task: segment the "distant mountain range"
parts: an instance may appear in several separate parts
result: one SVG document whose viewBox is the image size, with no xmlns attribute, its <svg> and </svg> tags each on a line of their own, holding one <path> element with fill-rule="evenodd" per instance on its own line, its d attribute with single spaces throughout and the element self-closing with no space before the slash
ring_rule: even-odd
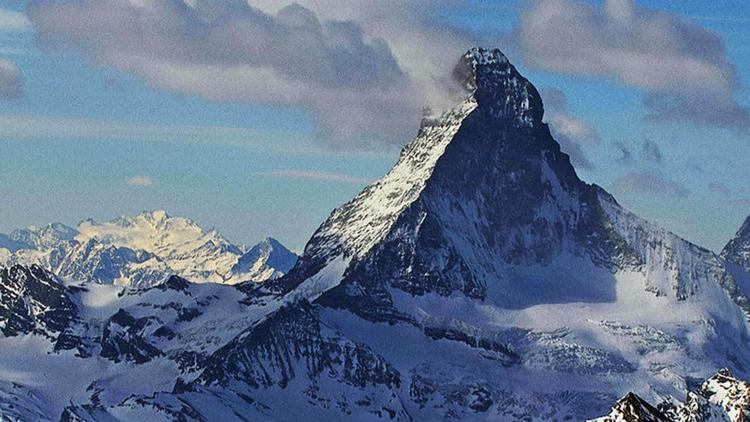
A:
<svg viewBox="0 0 750 422">
<path fill-rule="evenodd" d="M 750 239 L 746 223 L 720 256 L 629 213 L 603 188 L 583 182 L 550 133 L 540 95 L 499 50 L 473 49 L 461 56 L 454 73 L 466 89 L 462 100 L 451 111 L 424 118 L 416 139 L 404 148 L 397 163 L 385 176 L 338 209 L 316 230 L 297 261 L 273 240 L 246 251 L 186 220 L 155 212 L 102 224 L 83 222 L 75 230 L 58 225 L 15 232 L 3 238 L 6 267 L 0 271 L 0 415 L 7 419 L 81 421 L 387 420 L 598 421 L 747 421 L 750 414 L 750 345 L 750 267 L 747 256 Z"/>
<path fill-rule="evenodd" d="M 209 282 L 235 284 L 244 281 L 260 282 L 281 276 L 293 266 L 298 257 L 276 240 L 269 238 L 247 250 L 228 241 L 214 229 L 205 230 L 190 219 L 170 216 L 164 211 L 143 212 L 135 217 L 119 217 L 107 223 L 100 224 L 90 220 L 83 221 L 75 229 L 56 222 L 43 227 L 32 226 L 14 231 L 8 235 L 0 235 L 0 264 L 11 265 L 18 263 L 26 265 L 37 264 L 64 279 L 141 287 L 147 287 L 163 282 L 171 275 L 176 274 L 196 282 Z"/>
</svg>

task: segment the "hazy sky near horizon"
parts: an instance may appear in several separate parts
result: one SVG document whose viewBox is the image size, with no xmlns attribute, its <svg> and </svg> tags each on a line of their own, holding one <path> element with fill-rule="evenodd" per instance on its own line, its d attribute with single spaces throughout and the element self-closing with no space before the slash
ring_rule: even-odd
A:
<svg viewBox="0 0 750 422">
<path fill-rule="evenodd" d="M 494 1 L 464 0 L 413 1 L 335 0 L 248 0 L 80 0 L 75 2 L 0 0 L 0 232 L 57 221 L 72 225 L 88 217 L 101 221 L 156 208 L 192 218 L 205 227 L 214 226 L 233 242 L 250 244 L 270 235 L 298 251 L 327 215 L 393 166 L 401 146 L 415 135 L 425 106 L 441 110 L 457 99 L 450 72 L 460 55 L 473 45 L 499 48 L 542 93 L 548 123 L 584 180 L 606 187 L 624 206 L 696 243 L 718 251 L 750 212 L 750 88 L 750 12 L 743 1 L 585 0 Z"/>
</svg>

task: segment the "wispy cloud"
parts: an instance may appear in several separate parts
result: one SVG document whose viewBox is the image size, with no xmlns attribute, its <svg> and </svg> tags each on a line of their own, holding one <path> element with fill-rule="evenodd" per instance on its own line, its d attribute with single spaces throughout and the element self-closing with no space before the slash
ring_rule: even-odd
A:
<svg viewBox="0 0 750 422">
<path fill-rule="evenodd" d="M 628 146 L 622 141 L 617 141 L 613 143 L 615 148 L 619 151 L 621 155 L 617 160 L 618 163 L 629 166 L 633 164 L 634 162 L 633 154 Z"/>
<path fill-rule="evenodd" d="M 644 160 L 657 164 L 660 164 L 663 160 L 663 156 L 660 148 L 655 142 L 648 138 L 646 138 L 643 143 L 641 153 Z"/>
<path fill-rule="evenodd" d="M 97 119 L 62 117 L 53 117 L 38 115 L 14 114 L 0 114 L 0 139 L 7 140 L 111 140 L 161 142 L 173 142 L 224 145 L 246 147 L 255 147 L 266 150 L 288 151 L 294 145 L 293 152 L 312 152 L 311 148 L 306 149 L 301 143 L 305 138 L 294 132 L 248 128 L 237 128 L 216 126 L 168 125 L 150 125 Z"/>
<path fill-rule="evenodd" d="M 253 173 L 254 176 L 270 177 L 292 178 L 314 180 L 335 182 L 357 184 L 366 184 L 371 182 L 371 179 L 363 178 L 340 173 L 311 170 L 288 169 L 286 170 L 278 170 L 258 172 Z"/>
<path fill-rule="evenodd" d="M 714 16 L 710 15 L 691 15 L 687 18 L 699 21 L 716 22 L 741 23 L 750 23 L 750 16 L 726 16 L 716 15 Z"/>
<path fill-rule="evenodd" d="M 560 144 L 562 150 L 570 156 L 571 161 L 575 167 L 590 170 L 595 167 L 583 150 L 583 145 L 593 146 L 599 142 L 599 137 L 593 126 L 580 119 L 569 112 L 567 97 L 561 90 L 553 88 L 542 89 L 542 96 L 544 100 L 545 112 L 545 119 L 549 124 L 554 137 Z"/>
<path fill-rule="evenodd" d="M 130 177 L 127 181 L 127 185 L 132 186 L 145 187 L 149 187 L 153 185 L 155 181 L 151 177 L 142 175 L 137 175 Z"/>
<path fill-rule="evenodd" d="M 19 32 L 28 30 L 32 27 L 29 21 L 23 13 L 4 9 L 0 9 L 0 31 L 13 32 Z"/>
<path fill-rule="evenodd" d="M 710 182 L 708 185 L 708 190 L 712 192 L 720 194 L 724 196 L 728 196 L 732 193 L 729 187 L 724 184 L 725 183 L 717 182 Z"/>
<path fill-rule="evenodd" d="M 638 173 L 634 172 L 625 175 L 614 181 L 611 186 L 612 190 L 616 193 L 625 193 L 648 194 L 659 195 L 671 197 L 685 197 L 689 195 L 690 191 L 680 184 L 656 174 L 646 173 Z"/>
<path fill-rule="evenodd" d="M 15 99 L 20 97 L 22 93 L 22 82 L 21 71 L 15 63 L 0 56 L 0 98 L 9 99 Z"/>
</svg>

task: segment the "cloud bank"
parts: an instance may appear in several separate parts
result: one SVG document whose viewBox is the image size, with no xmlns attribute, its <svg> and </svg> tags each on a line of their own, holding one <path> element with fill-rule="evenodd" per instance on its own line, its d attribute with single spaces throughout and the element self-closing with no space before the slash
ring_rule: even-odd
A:
<svg viewBox="0 0 750 422">
<path fill-rule="evenodd" d="M 85 0 L 74 3 L 34 2 L 28 8 L 28 16 L 37 29 L 41 44 L 52 49 L 74 50 L 88 55 L 98 64 L 136 73 L 157 87 L 199 95 L 216 101 L 251 101 L 304 107 L 316 117 L 323 137 L 339 141 L 367 138 L 385 139 L 401 138 L 405 132 L 415 130 L 425 101 L 397 60 L 389 45 L 382 38 L 366 36 L 361 26 L 352 20 L 321 19 L 313 11 L 298 4 L 292 4 L 270 14 L 235 0 L 167 0 L 155 2 L 139 2 L 127 0 Z"/>
<path fill-rule="evenodd" d="M 631 0 L 605 0 L 601 6 L 572 0 L 534 0 L 525 3 L 513 33 L 488 39 L 450 24 L 437 12 L 445 7 L 466 7 L 462 0 L 299 0 L 289 5 L 270 0 L 222 0 L 80 0 L 73 2 L 34 0 L 26 10 L 43 47 L 86 55 L 98 64 L 134 73 L 158 88 L 193 94 L 217 101 L 248 101 L 306 109 L 318 121 L 319 137 L 336 146 L 379 141 L 402 143 L 415 135 L 424 106 L 440 109 L 453 103 L 456 90 L 450 75 L 459 55 L 474 45 L 498 45 L 521 55 L 525 65 L 559 73 L 606 77 L 643 91 L 648 118 L 660 121 L 689 121 L 700 125 L 738 128 L 750 133 L 750 112 L 734 98 L 740 82 L 720 37 L 671 13 L 639 7 Z M 564 148 L 579 167 L 593 168 L 582 147 L 599 139 L 592 126 L 568 113 L 564 95 L 547 94 L 547 119 Z"/>
<path fill-rule="evenodd" d="M 645 105 L 651 119 L 687 121 L 708 126 L 728 126 L 750 132 L 750 111 L 735 100 L 739 82 L 734 66 L 729 62 L 722 39 L 716 34 L 688 22 L 673 14 L 637 6 L 632 0 L 605 0 L 600 7 L 569 0 L 537 0 L 524 10 L 516 31 L 526 63 L 546 70 L 576 75 L 588 75 L 614 78 L 624 84 L 641 89 L 646 93 Z"/>
</svg>

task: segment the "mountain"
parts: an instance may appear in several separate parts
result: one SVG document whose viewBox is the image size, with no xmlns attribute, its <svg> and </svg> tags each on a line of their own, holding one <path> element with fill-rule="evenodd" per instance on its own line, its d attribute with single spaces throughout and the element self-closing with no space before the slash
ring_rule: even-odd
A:
<svg viewBox="0 0 750 422">
<path fill-rule="evenodd" d="M 631 390 L 648 400 L 686 394 L 691 379 L 703 377 L 728 364 L 746 378 L 748 365 L 747 291 L 720 257 L 626 211 L 602 188 L 582 182 L 543 121 L 543 104 L 537 91 L 498 50 L 473 49 L 462 57 L 455 73 L 467 89 L 466 100 L 440 117 L 424 119 L 417 138 L 403 149 L 398 162 L 385 176 L 331 214 L 312 237 L 290 274 L 264 287 L 268 292 L 306 299 L 321 307 L 321 321 L 380 354 L 400 372 L 402 387 L 396 391 L 414 419 L 485 415 L 500 419 L 584 419 L 597 416 L 616 399 Z"/>
<path fill-rule="evenodd" d="M 603 188 L 582 182 L 546 126 L 541 96 L 500 51 L 474 48 L 461 57 L 454 75 L 466 89 L 462 101 L 441 115 L 425 117 L 415 140 L 405 147 L 393 169 L 331 215 L 312 236 L 299 259 L 284 276 L 261 283 L 195 284 L 177 276 L 148 287 L 63 282 L 63 293 L 77 306 L 65 325 L 43 334 L 15 334 L 0 337 L 0 374 L 12 373 L 21 391 L 0 383 L 0 395 L 22 396 L 25 409 L 40 409 L 48 420 L 406 420 L 454 419 L 516 421 L 588 420 L 610 413 L 614 420 L 644 420 L 686 414 L 686 420 L 741 415 L 746 407 L 744 379 L 750 376 L 747 271 L 626 211 Z M 137 259 L 156 259 L 191 273 L 200 272 L 194 253 L 211 234 L 198 234 L 182 221 L 173 237 L 159 214 L 134 223 L 83 224 L 81 239 L 114 239 L 102 243 L 144 253 Z M 238 271 L 252 272 L 261 256 L 268 266 L 277 247 L 271 242 L 230 264 Z M 224 245 L 216 237 L 211 252 Z"/>
<path fill-rule="evenodd" d="M 724 368 L 713 376 L 704 381 L 697 390 L 689 392 L 683 403 L 664 402 L 659 405 L 662 410 L 658 410 L 631 392 L 616 403 L 608 416 L 592 420 L 592 422 L 629 422 L 644 421 L 685 422 L 708 422 L 712 421 L 741 422 L 750 420 L 750 384 L 736 378 L 728 369 Z"/>
<path fill-rule="evenodd" d="M 293 267 L 298 257 L 275 239 L 271 238 L 266 238 L 261 242 L 254 246 L 240 257 L 231 269 L 232 274 L 240 275 L 248 280 L 257 280 L 262 281 L 281 277 Z"/>
<path fill-rule="evenodd" d="M 626 396 L 616 402 L 607 416 L 591 420 L 591 422 L 670 422 L 670 420 L 658 410 L 633 393 L 628 393 Z"/>
<path fill-rule="evenodd" d="M 79 408 L 92 408 L 116 405 L 132 395 L 150 394 L 171 389 L 177 380 L 198 377 L 209 358 L 223 346 L 230 343 L 249 325 L 264 315 L 258 308 L 241 303 L 247 296 L 239 289 L 230 285 L 211 283 L 192 283 L 175 275 L 152 287 L 143 288 L 92 283 L 66 283 L 41 267 L 16 265 L 0 270 L 0 370 L 3 376 L 0 386 L 0 410 L 1 419 L 51 421 L 72 420 Z M 81 420 L 107 420 L 105 411 L 98 416 Z"/>
<path fill-rule="evenodd" d="M 236 283 L 246 281 L 260 282 L 283 275 L 294 263 L 296 256 L 275 240 L 268 238 L 246 253 L 220 235 L 215 229 L 205 230 L 188 218 L 169 216 L 165 211 L 151 211 L 132 217 L 123 216 L 102 224 L 89 220 L 82 221 L 76 229 L 57 223 L 40 228 L 33 226 L 15 231 L 0 239 L 0 263 L 38 264 L 48 269 L 61 278 L 82 281 L 93 281 L 106 284 L 130 284 L 143 287 L 156 284 L 175 274 L 199 282 Z"/>
<path fill-rule="evenodd" d="M 0 325 L 0 330 L 4 336 L 9 337 L 24 334 L 34 333 L 46 336 L 50 336 L 61 331 L 74 321 L 77 314 L 77 306 L 64 286 L 54 275 L 37 266 L 28 268 L 18 265 L 9 268 L 0 268 Z"/>
</svg>

